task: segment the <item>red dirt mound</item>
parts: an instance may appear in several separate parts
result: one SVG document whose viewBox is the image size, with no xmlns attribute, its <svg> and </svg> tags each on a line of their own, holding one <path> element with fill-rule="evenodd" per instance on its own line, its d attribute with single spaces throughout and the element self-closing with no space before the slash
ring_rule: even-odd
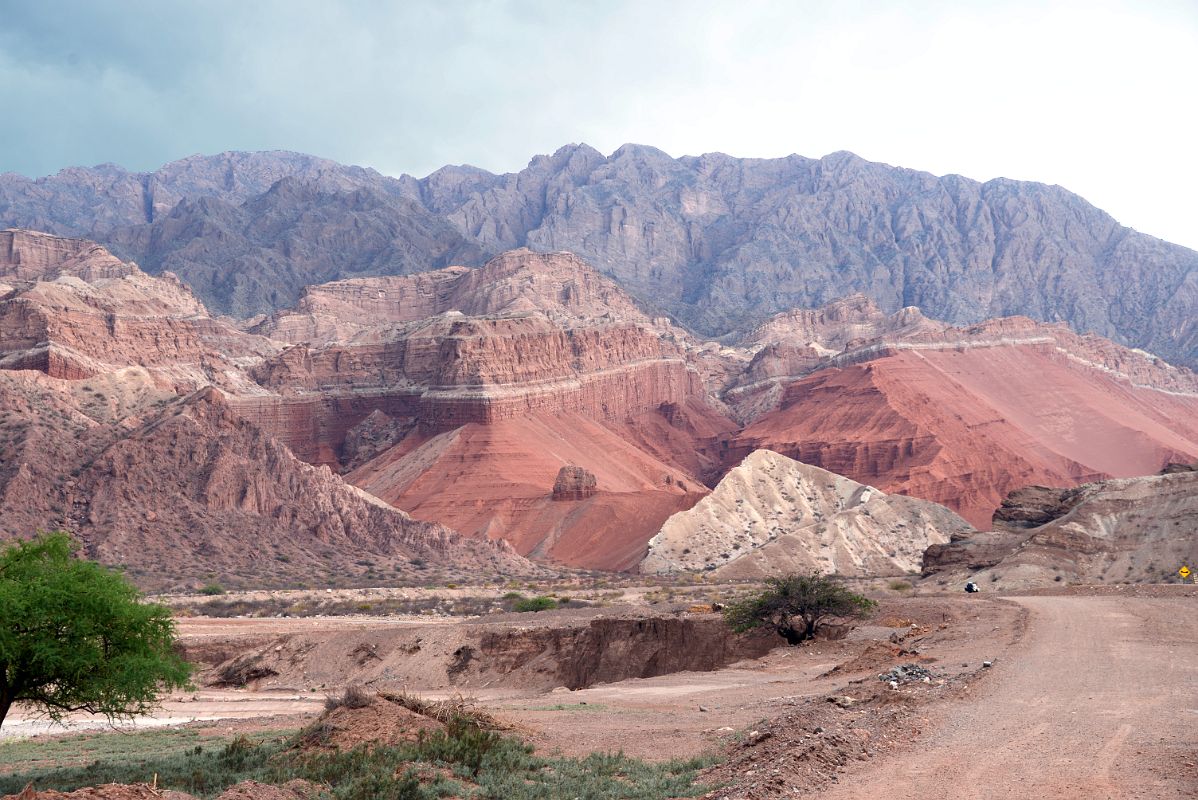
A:
<svg viewBox="0 0 1198 800">
<path fill-rule="evenodd" d="M 380 697 L 374 697 L 368 705 L 356 708 L 341 706 L 325 713 L 304 732 L 300 746 L 305 749 L 332 749 L 344 751 L 363 745 L 391 746 L 416 741 L 420 734 L 443 729 L 444 725 L 436 720 L 416 713 L 398 704 Z"/>
</svg>

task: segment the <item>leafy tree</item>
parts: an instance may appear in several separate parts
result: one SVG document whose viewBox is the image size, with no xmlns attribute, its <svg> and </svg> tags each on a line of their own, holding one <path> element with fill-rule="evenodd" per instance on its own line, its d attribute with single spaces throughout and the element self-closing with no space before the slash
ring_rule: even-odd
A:
<svg viewBox="0 0 1198 800">
<path fill-rule="evenodd" d="M 877 603 L 853 592 L 828 577 L 813 573 L 809 575 L 792 575 L 766 579 L 766 588 L 759 593 L 729 604 L 724 611 L 724 619 L 737 633 L 764 626 L 771 627 L 791 645 L 796 645 L 812 636 L 823 622 L 831 618 L 859 618 L 867 616 Z"/>
<path fill-rule="evenodd" d="M 77 557 L 78 545 L 66 532 L 52 532 L 28 541 L 16 542 L 0 550 L 0 725 L 15 701 L 27 702 L 59 721 L 67 712 L 84 711 L 115 719 L 145 713 L 155 706 L 161 691 L 188 686 L 192 667 L 174 652 L 174 623 L 166 606 L 142 603 L 139 591 L 119 573 Z"/>
</svg>

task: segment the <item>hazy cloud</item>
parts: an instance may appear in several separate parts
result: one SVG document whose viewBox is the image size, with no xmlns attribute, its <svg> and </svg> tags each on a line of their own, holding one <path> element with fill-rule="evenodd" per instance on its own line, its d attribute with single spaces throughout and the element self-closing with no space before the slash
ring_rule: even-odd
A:
<svg viewBox="0 0 1198 800">
<path fill-rule="evenodd" d="M 460 0 L 456 2 L 142 1 L 0 0 L 0 168 L 38 176 L 71 165 L 111 162 L 146 170 L 191 153 L 281 148 L 308 152 L 393 173 L 424 174 L 445 163 L 470 163 L 499 172 L 521 168 L 531 155 L 583 140 L 607 152 L 628 141 L 652 144 L 676 156 L 718 150 L 741 156 L 821 155 L 841 148 L 888 163 L 984 179 L 1001 176 L 1063 184 L 1143 231 L 1198 247 L 1192 195 L 1198 176 L 1194 146 L 1198 109 L 1192 98 L 1198 71 L 1198 5 L 1189 0 L 1147 2 L 954 2 L 917 4 L 918 12 L 885 2 L 564 2 Z"/>
</svg>

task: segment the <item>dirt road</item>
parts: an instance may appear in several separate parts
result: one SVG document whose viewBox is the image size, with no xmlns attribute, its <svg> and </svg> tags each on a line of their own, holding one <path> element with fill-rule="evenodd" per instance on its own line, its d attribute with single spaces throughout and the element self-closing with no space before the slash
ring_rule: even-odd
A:
<svg viewBox="0 0 1198 800">
<path fill-rule="evenodd" d="M 970 700 L 948 704 L 933 711 L 931 731 L 912 747 L 845 777 L 839 785 L 819 796 L 831 800 L 971 798 L 977 800 L 1008 798 L 1080 799 L 1198 797 L 1198 602 L 1191 598 L 1060 597 L 1022 597 L 1015 600 L 1032 612 L 1024 640 L 997 664 Z"/>
</svg>

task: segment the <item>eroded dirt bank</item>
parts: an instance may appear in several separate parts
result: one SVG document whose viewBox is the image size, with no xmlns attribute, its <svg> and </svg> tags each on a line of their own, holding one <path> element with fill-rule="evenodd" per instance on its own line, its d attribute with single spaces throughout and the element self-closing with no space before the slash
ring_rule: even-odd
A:
<svg viewBox="0 0 1198 800">
<path fill-rule="evenodd" d="M 659 614 L 629 608 L 620 610 L 585 610 L 492 616 L 476 622 L 434 624 L 400 623 L 368 626 L 347 630 L 320 630 L 269 637 L 254 633 L 244 638 L 186 640 L 189 658 L 209 664 L 202 680 L 210 686 L 300 690 L 337 687 L 353 681 L 372 687 L 419 686 L 423 689 L 459 689 L 504 688 L 539 691 L 557 688 L 579 689 L 598 684 L 677 673 L 712 671 L 739 660 L 760 658 L 779 643 L 777 637 L 763 633 L 741 635 L 733 634 L 716 614 Z"/>
</svg>

